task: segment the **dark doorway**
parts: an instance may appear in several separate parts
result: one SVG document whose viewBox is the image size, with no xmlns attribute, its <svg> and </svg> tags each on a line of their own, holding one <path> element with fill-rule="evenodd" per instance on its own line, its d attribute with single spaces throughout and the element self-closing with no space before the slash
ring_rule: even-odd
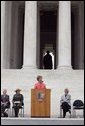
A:
<svg viewBox="0 0 85 126">
<path fill-rule="evenodd" d="M 17 65 L 18 69 L 21 69 L 23 65 L 23 56 L 24 42 L 24 24 L 25 12 L 25 8 L 23 7 L 19 7 L 18 12 L 18 37 L 17 44 L 18 48 L 18 52 L 17 56 L 18 54 Z"/>
<path fill-rule="evenodd" d="M 40 69 L 43 69 L 43 56 L 44 54 L 42 53 L 46 53 L 43 51 L 48 50 L 52 52 L 53 52 L 54 56 L 54 69 L 56 69 L 56 60 L 57 62 L 56 55 L 56 48 L 57 44 L 56 46 L 57 37 L 56 39 L 57 35 L 57 29 L 56 31 L 57 27 L 57 11 L 46 11 L 42 10 L 44 11 L 40 11 Z"/>
<path fill-rule="evenodd" d="M 83 57 L 84 59 L 83 55 L 84 56 L 83 48 L 84 46 L 83 41 L 83 37 L 82 39 L 84 31 L 84 26 L 83 28 L 84 24 L 81 22 L 85 19 L 83 18 L 84 16 L 84 12 L 82 11 L 81 15 L 80 12 L 82 8 L 79 9 L 79 6 L 75 6 L 77 7 L 72 7 L 71 10 L 71 53 L 72 51 L 71 56 L 71 60 L 72 68 L 75 69 L 83 69 L 83 65 L 81 67 L 81 63 L 82 64 L 84 64 Z"/>
</svg>

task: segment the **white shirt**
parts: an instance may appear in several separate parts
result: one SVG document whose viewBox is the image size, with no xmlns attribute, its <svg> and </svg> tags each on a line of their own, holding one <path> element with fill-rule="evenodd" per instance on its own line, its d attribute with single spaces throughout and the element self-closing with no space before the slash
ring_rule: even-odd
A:
<svg viewBox="0 0 85 126">
<path fill-rule="evenodd" d="M 62 97 L 61 95 L 61 102 L 60 100 L 61 106 L 63 102 L 67 102 L 71 107 L 71 95 L 69 94 L 68 93 L 65 97 L 65 93 Z"/>
</svg>

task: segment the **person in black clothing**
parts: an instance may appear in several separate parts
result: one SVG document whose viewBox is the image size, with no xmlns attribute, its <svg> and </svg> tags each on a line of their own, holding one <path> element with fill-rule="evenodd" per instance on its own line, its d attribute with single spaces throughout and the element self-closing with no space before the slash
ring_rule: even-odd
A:
<svg viewBox="0 0 85 126">
<path fill-rule="evenodd" d="M 51 56 L 49 51 L 47 51 L 47 53 L 44 57 L 43 59 L 43 63 L 44 69 L 52 69 L 53 66 L 52 61 L 52 56 Z"/>
<path fill-rule="evenodd" d="M 7 90 L 5 89 L 4 88 L 3 93 L 1 96 L 1 116 L 4 117 L 8 117 L 8 113 L 7 112 L 10 107 L 10 104 L 9 95 L 7 95 Z"/>
<path fill-rule="evenodd" d="M 23 95 L 21 94 L 20 93 L 21 90 L 19 89 L 17 89 L 15 90 L 16 94 L 14 94 L 12 102 L 13 102 L 13 107 L 15 111 L 15 117 L 18 117 L 19 109 L 24 105 L 23 100 Z"/>
</svg>

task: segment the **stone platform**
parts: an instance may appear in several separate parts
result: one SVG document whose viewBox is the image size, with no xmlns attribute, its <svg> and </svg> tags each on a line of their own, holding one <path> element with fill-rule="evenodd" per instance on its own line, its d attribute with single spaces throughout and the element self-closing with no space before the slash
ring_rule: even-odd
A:
<svg viewBox="0 0 85 126">
<path fill-rule="evenodd" d="M 9 70 L 6 69 L 1 71 L 1 89 L 2 89 L 6 88 L 8 91 L 9 96 L 10 94 L 10 100 L 12 101 L 13 94 L 16 93 L 13 91 L 17 88 L 18 88 L 22 89 L 21 93 L 23 93 L 24 97 L 25 113 L 27 116 L 25 117 L 30 117 L 31 113 L 30 109 L 31 107 L 31 88 L 34 88 L 34 85 L 36 81 L 36 76 L 38 75 L 42 75 L 43 77 L 44 83 L 46 83 L 47 88 L 51 89 L 51 117 L 59 117 L 60 113 L 60 101 L 61 95 L 65 92 L 63 92 L 65 88 L 69 88 L 71 96 L 71 101 L 73 105 L 74 100 L 79 99 L 83 100 L 84 102 L 84 71 L 82 70 L 62 69 L 54 70 L 48 70 L 30 69 L 12 70 L 13 69 Z M 77 111 L 77 115 L 81 115 L 83 114 L 82 110 L 78 112 Z"/>
<path fill-rule="evenodd" d="M 84 125 L 84 119 L 83 118 L 79 119 L 72 119 L 74 118 L 69 119 L 65 119 L 51 118 L 42 118 L 44 119 L 39 118 L 35 119 L 36 118 L 15 118 L 17 119 L 13 118 L 2 118 L 1 121 L 1 125 Z"/>
</svg>

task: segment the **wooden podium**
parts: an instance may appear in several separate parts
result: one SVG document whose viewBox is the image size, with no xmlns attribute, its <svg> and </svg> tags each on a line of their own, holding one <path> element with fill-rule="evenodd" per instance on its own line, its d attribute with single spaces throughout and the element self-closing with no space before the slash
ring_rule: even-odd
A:
<svg viewBox="0 0 85 126">
<path fill-rule="evenodd" d="M 49 89 L 40 89 L 42 90 L 36 89 L 31 89 L 31 117 L 50 117 L 50 94 L 51 90 Z"/>
</svg>

